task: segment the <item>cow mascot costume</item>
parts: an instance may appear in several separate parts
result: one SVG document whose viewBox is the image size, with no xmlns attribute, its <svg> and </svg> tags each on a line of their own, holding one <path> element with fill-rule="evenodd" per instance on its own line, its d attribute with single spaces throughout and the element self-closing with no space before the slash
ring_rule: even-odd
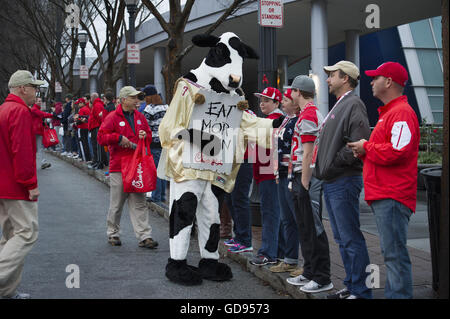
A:
<svg viewBox="0 0 450 319">
<path fill-rule="evenodd" d="M 183 148 L 196 141 L 188 127 L 193 108 L 206 102 L 204 95 L 198 93 L 201 88 L 231 95 L 243 95 L 241 88 L 243 59 L 258 59 L 258 55 L 253 49 L 246 45 L 233 33 L 227 32 L 218 37 L 211 35 L 195 35 L 191 41 L 197 46 L 210 48 L 207 56 L 198 68 L 193 70 L 177 81 L 173 99 L 159 127 L 159 136 L 166 155 L 161 161 L 166 179 L 170 180 L 170 240 L 170 257 L 166 266 L 166 275 L 169 280 L 184 285 L 197 285 L 202 283 L 202 279 L 217 281 L 227 281 L 233 277 L 229 266 L 219 262 L 218 246 L 220 237 L 220 220 L 219 211 L 225 192 L 231 192 L 243 157 L 247 141 L 255 141 L 262 146 L 271 144 L 271 127 L 278 127 L 283 119 L 272 120 L 259 118 L 243 111 L 238 134 L 243 134 L 244 145 L 237 146 L 230 174 L 219 173 L 215 171 L 185 167 L 182 160 Z M 194 218 L 196 218 L 198 229 L 198 240 L 201 258 L 198 267 L 188 265 L 186 260 Z M 215 139 L 210 135 L 206 134 L 201 137 L 201 147 Z M 236 105 L 241 111 L 248 107 L 247 101 L 241 101 Z M 266 130 L 267 134 L 258 134 L 262 129 Z"/>
</svg>

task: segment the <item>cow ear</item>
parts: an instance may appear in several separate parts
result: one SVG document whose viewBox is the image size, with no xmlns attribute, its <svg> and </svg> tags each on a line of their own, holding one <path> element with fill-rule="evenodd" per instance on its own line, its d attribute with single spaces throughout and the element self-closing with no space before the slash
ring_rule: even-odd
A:
<svg viewBox="0 0 450 319">
<path fill-rule="evenodd" d="M 241 50 L 242 56 L 243 58 L 254 59 L 259 59 L 259 55 L 258 54 L 254 49 L 247 45 L 241 42 L 242 49 Z"/>
<path fill-rule="evenodd" d="M 216 46 L 220 39 L 219 37 L 213 35 L 205 34 L 197 34 L 199 35 L 195 35 L 192 39 L 192 43 L 197 46 L 202 47 L 212 47 Z"/>
</svg>

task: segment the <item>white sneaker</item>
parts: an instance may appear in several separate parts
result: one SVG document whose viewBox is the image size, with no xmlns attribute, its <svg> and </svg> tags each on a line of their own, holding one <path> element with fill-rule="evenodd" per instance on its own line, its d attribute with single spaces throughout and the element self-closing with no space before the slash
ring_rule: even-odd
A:
<svg viewBox="0 0 450 319">
<path fill-rule="evenodd" d="M 291 278 L 287 278 L 286 280 L 289 284 L 297 286 L 303 286 L 310 282 L 311 281 L 302 275 L 299 275 L 299 276 Z"/>
<path fill-rule="evenodd" d="M 65 152 L 62 152 L 61 155 L 63 156 L 65 156 L 69 153 Z"/>
<path fill-rule="evenodd" d="M 316 293 L 333 289 L 334 286 L 333 285 L 331 282 L 327 285 L 321 285 L 312 280 L 311 281 L 299 289 L 302 291 L 308 293 Z"/>
<path fill-rule="evenodd" d="M 360 299 L 355 295 L 351 295 L 353 294 L 350 295 L 346 298 L 344 299 Z"/>
</svg>

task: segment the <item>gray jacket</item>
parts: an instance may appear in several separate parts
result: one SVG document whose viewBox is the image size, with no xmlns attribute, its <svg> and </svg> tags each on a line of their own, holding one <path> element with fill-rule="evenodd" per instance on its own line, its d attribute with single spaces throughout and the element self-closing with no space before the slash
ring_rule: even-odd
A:
<svg viewBox="0 0 450 319">
<path fill-rule="evenodd" d="M 331 182 L 341 177 L 358 175 L 362 175 L 362 161 L 354 157 L 352 151 L 346 145 L 346 141 L 344 137 L 348 137 L 350 141 L 357 141 L 361 139 L 369 139 L 370 133 L 370 129 L 366 107 L 360 98 L 352 91 L 348 95 L 344 96 L 337 106 L 332 110 L 320 132 L 316 163 L 314 171 L 315 177 L 326 182 Z"/>
</svg>

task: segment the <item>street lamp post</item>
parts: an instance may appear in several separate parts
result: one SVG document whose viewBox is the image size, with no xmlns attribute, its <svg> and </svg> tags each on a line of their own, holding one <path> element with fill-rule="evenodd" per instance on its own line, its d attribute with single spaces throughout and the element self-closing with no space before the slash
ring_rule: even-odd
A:
<svg viewBox="0 0 450 319">
<path fill-rule="evenodd" d="M 129 15 L 129 43 L 135 43 L 135 14 L 137 10 L 137 5 L 139 1 L 140 0 L 125 0 L 125 1 Z M 135 64 L 129 64 L 129 84 L 134 87 L 136 86 Z"/>
<path fill-rule="evenodd" d="M 88 36 L 86 32 L 81 30 L 78 34 L 78 40 L 80 44 L 81 50 L 81 64 L 79 69 L 80 73 L 81 83 L 81 93 L 82 95 L 86 94 L 87 86 L 87 79 L 83 78 L 81 78 L 81 74 L 82 66 L 85 66 L 86 63 L 85 58 L 85 51 L 86 45 L 88 41 Z"/>
</svg>

